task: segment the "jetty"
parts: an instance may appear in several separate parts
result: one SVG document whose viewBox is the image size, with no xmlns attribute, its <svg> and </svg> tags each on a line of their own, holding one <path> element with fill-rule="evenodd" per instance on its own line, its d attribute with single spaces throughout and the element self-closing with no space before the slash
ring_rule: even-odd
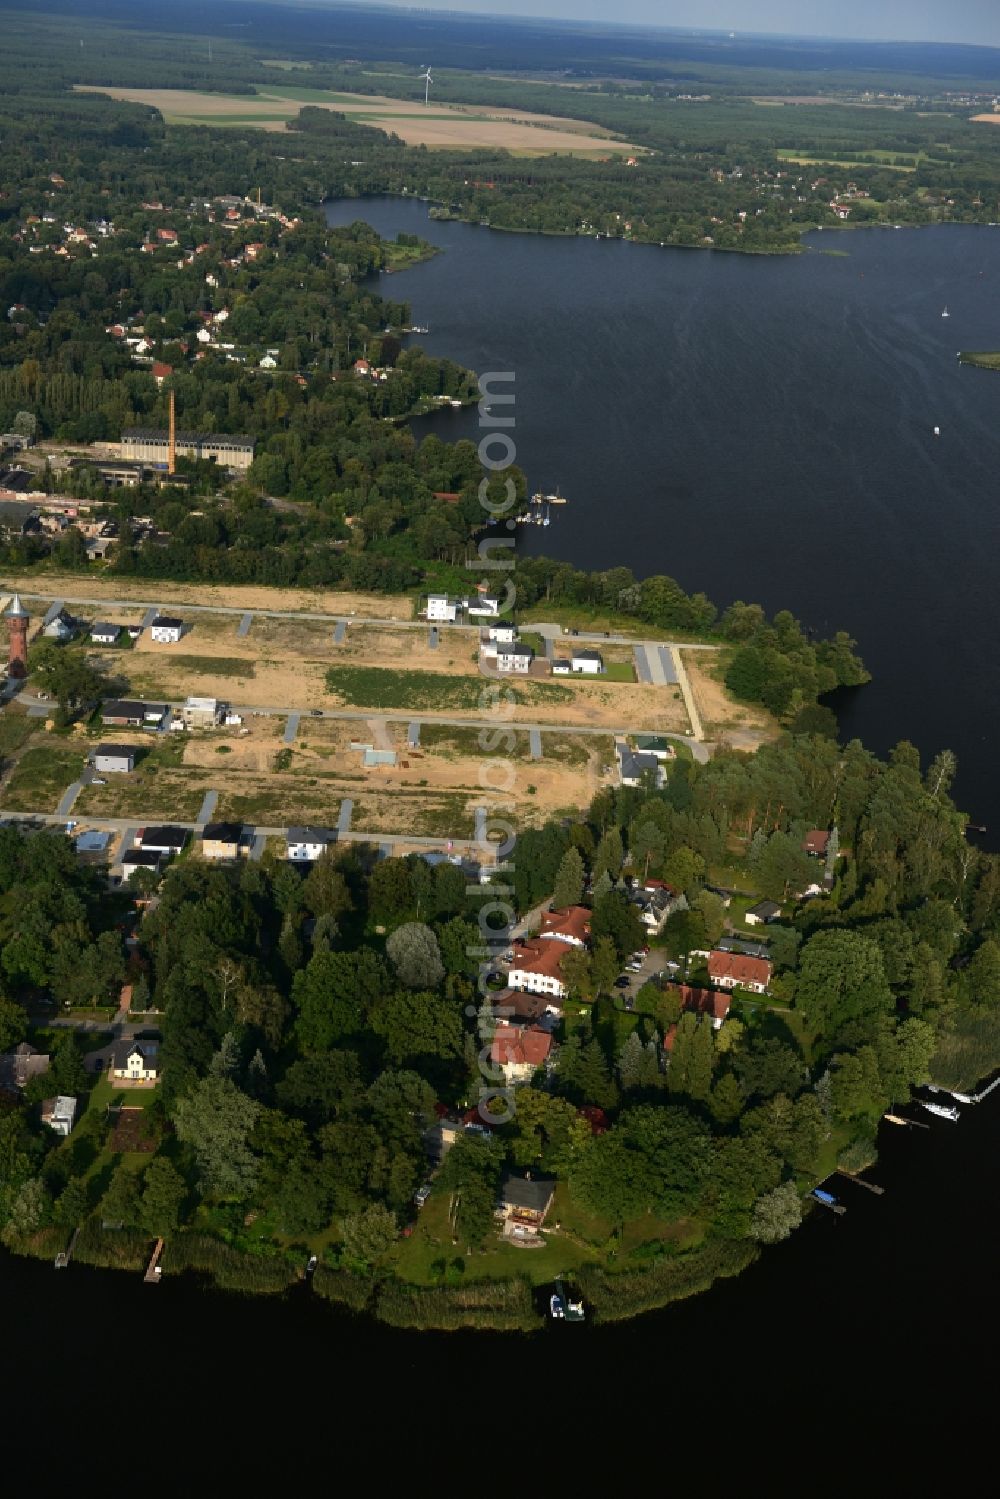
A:
<svg viewBox="0 0 1000 1499">
<path fill-rule="evenodd" d="M 59 1269 L 68 1267 L 81 1230 L 78 1226 L 73 1233 L 66 1249 L 58 1253 L 55 1258 L 54 1264 L 54 1268 Z"/>
<path fill-rule="evenodd" d="M 162 1273 L 162 1268 L 159 1261 L 164 1245 L 164 1241 L 162 1237 L 157 1240 L 144 1275 L 144 1282 L 150 1284 L 159 1284 Z"/>
<path fill-rule="evenodd" d="M 902 1116 L 891 1113 L 887 1113 L 882 1116 L 884 1121 L 897 1125 L 909 1128 L 914 1127 L 929 1129 L 930 1125 L 923 1121 L 910 1119 Z"/>
<path fill-rule="evenodd" d="M 860 1175 L 856 1175 L 845 1169 L 837 1167 L 837 1174 L 842 1175 L 857 1185 L 877 1195 L 884 1195 L 884 1188 L 876 1184 L 864 1180 Z"/>
<path fill-rule="evenodd" d="M 810 1195 L 818 1203 L 838 1215 L 844 1215 L 848 1209 L 832 1194 L 819 1188 L 815 1188 Z"/>
</svg>

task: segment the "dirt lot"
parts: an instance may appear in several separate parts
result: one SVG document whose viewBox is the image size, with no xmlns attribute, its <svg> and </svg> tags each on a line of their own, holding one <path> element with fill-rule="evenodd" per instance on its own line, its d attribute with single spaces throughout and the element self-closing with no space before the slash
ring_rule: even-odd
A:
<svg viewBox="0 0 1000 1499">
<path fill-rule="evenodd" d="M 337 663 L 353 663 L 376 667 L 397 668 L 404 659 L 407 669 L 431 671 L 459 675 L 477 674 L 478 670 L 478 644 L 475 632 L 461 629 L 438 631 L 439 644 L 434 650 L 429 647 L 427 630 L 411 630 L 404 635 L 388 626 L 354 625 L 349 628 L 341 646 L 331 647 L 333 660 Z"/>
<path fill-rule="evenodd" d="M 778 725 L 763 708 L 752 705 L 735 703 L 727 694 L 720 678 L 725 666 L 719 654 L 696 651 L 683 651 L 681 655 L 706 737 L 710 740 L 726 742 L 738 748 L 750 750 L 769 740 L 776 738 L 779 731 Z"/>
<path fill-rule="evenodd" d="M 66 575 L 59 580 L 60 592 L 55 591 L 51 574 L 35 573 L 5 580 L 5 589 L 42 594 L 50 601 L 60 597 L 76 597 L 127 601 L 132 600 L 179 607 L 184 605 L 224 607 L 252 611 L 260 609 L 297 612 L 303 611 L 347 616 L 353 614 L 369 618 L 398 618 L 406 621 L 413 617 L 413 602 L 405 595 L 387 595 L 294 588 L 282 589 L 263 586 L 180 584 L 157 580 L 132 580 L 99 573 Z"/>
<path fill-rule="evenodd" d="M 565 152 L 588 154 L 632 153 L 637 148 L 615 141 L 598 126 L 504 107 L 461 106 L 394 99 L 375 95 L 332 94 L 298 89 L 286 93 L 276 87 L 262 88 L 256 96 L 228 96 L 187 90 L 76 86 L 83 91 L 97 92 L 160 110 L 169 123 L 251 124 L 263 129 L 283 131 L 287 120 L 295 117 L 305 104 L 341 112 L 358 122 L 393 131 L 408 144 L 444 147 L 469 146 L 499 147 L 534 154 Z"/>
</svg>

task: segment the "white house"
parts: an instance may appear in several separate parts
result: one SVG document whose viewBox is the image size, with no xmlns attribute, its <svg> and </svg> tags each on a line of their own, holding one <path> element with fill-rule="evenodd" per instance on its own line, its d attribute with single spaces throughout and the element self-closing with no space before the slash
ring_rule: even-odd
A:
<svg viewBox="0 0 1000 1499">
<path fill-rule="evenodd" d="M 510 988 L 543 995 L 561 1000 L 567 995 L 567 985 L 561 976 L 562 963 L 570 948 L 565 942 L 531 939 L 514 943 L 511 964 L 507 977 Z"/>
<path fill-rule="evenodd" d="M 152 621 L 150 628 L 151 639 L 158 643 L 177 643 L 181 640 L 184 628 L 183 619 L 160 615 Z"/>
<path fill-rule="evenodd" d="M 289 827 L 286 832 L 286 858 L 294 862 L 313 862 L 319 859 L 326 848 L 336 841 L 336 834 L 326 829 L 306 827 Z"/>
<path fill-rule="evenodd" d="M 604 670 L 603 660 L 599 652 L 595 650 L 574 650 L 571 656 L 571 669 L 574 673 L 593 674 L 601 674 Z"/>
<path fill-rule="evenodd" d="M 427 621 L 456 622 L 458 605 L 446 596 L 436 595 L 429 595 L 427 601 Z"/>
<path fill-rule="evenodd" d="M 121 627 L 113 623 L 107 622 L 95 622 L 90 631 L 90 639 L 97 644 L 106 645 L 112 645 L 116 642 L 121 631 Z"/>
<path fill-rule="evenodd" d="M 267 370 L 272 370 L 277 368 L 277 361 L 271 354 L 266 354 L 259 360 L 259 368 Z"/>
<path fill-rule="evenodd" d="M 469 605 L 469 615 L 499 618 L 500 610 L 500 601 L 496 596 L 481 595 L 476 602 Z"/>
<path fill-rule="evenodd" d="M 188 831 L 182 828 L 166 825 L 157 825 L 140 829 L 137 838 L 137 847 L 144 852 L 171 856 L 179 854 L 183 850 L 188 838 Z"/>
<path fill-rule="evenodd" d="M 524 674 L 528 672 L 535 654 L 530 647 L 517 642 L 506 645 L 498 645 L 496 653 L 497 668 L 498 672 L 516 672 Z"/>
<path fill-rule="evenodd" d="M 109 1072 L 112 1079 L 132 1084 L 152 1083 L 156 1081 L 159 1075 L 158 1052 L 158 1042 L 144 1041 L 120 1041 L 114 1048 Z"/>
<path fill-rule="evenodd" d="M 65 1137 L 71 1132 L 75 1118 L 77 1099 L 73 1096 L 59 1095 L 53 1098 L 43 1101 L 41 1113 L 42 1122 L 48 1125 L 56 1133 Z"/>
<path fill-rule="evenodd" d="M 220 704 L 216 698 L 210 697 L 188 696 L 181 711 L 184 720 L 189 726 L 214 727 L 219 721 L 221 714 Z"/>
<path fill-rule="evenodd" d="M 135 767 L 136 747 L 129 745 L 104 743 L 97 746 L 93 752 L 94 769 L 102 773 L 130 773 Z"/>
<path fill-rule="evenodd" d="M 488 626 L 487 639 L 500 644 L 512 644 L 518 639 L 518 628 L 512 623 L 505 622 L 499 624 Z"/>
<path fill-rule="evenodd" d="M 45 638 L 54 640 L 60 643 L 64 643 L 73 637 L 75 631 L 72 618 L 62 609 L 54 618 L 43 626 L 42 633 Z"/>
</svg>

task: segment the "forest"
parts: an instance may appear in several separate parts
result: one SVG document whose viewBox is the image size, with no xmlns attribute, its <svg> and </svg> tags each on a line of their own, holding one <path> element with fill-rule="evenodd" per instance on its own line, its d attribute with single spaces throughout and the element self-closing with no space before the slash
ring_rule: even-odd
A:
<svg viewBox="0 0 1000 1499">
<path fill-rule="evenodd" d="M 504 1169 L 539 1171 L 559 1183 L 562 1222 L 586 1227 L 578 1277 L 605 1316 L 624 1315 L 674 1283 L 730 1271 L 798 1225 L 804 1190 L 838 1165 L 857 1170 L 873 1160 L 879 1117 L 929 1079 L 965 1087 L 1000 1061 L 1000 864 L 970 846 L 948 792 L 955 761 L 946 751 L 925 769 L 905 742 L 882 763 L 856 743 L 789 735 L 751 757 L 724 751 L 706 765 L 676 762 L 664 787 L 602 792 L 579 820 L 521 834 L 507 869 L 516 908 L 588 906 L 592 950 L 575 954 L 552 1064 L 512 1091 L 492 1089 L 489 1127 L 463 1131 L 436 1171 L 428 1158 L 426 1132 L 440 1117 L 475 1120 L 509 935 L 491 913 L 492 895 L 456 866 L 332 849 L 306 873 L 279 860 L 225 870 L 181 858 L 151 902 L 152 878 L 123 926 L 74 867 L 61 834 L 0 829 L 0 1048 L 51 1035 L 36 1018 L 46 996 L 114 1006 L 122 976 L 132 985 L 132 1010 L 162 1033 L 162 1083 L 145 1103 L 140 1140 L 121 1150 L 111 1089 L 85 1072 L 73 1033 L 61 1033 L 48 1077 L 32 1081 L 20 1105 L 0 1110 L 0 1220 L 5 1244 L 46 1255 L 70 1226 L 84 1224 L 83 1253 L 99 1263 L 133 1263 L 152 1234 L 176 1243 L 174 1266 L 199 1265 L 246 1289 L 281 1289 L 308 1246 L 321 1252 L 326 1295 L 412 1318 L 432 1291 L 461 1293 L 496 1254 L 493 1209 Z M 738 988 L 723 1028 L 682 1008 L 676 984 L 650 979 L 627 1011 L 612 981 L 643 936 L 631 891 L 654 875 L 683 897 L 655 943 L 694 985 L 707 981 L 699 953 L 719 942 L 727 923 L 726 885 L 780 901 L 781 920 L 763 932 L 775 973 L 767 1001 Z M 80 1097 L 86 1110 L 71 1138 L 58 1143 L 38 1123 L 38 1101 L 53 1085 Z M 419 1257 L 419 1215 L 456 1202 L 455 1241 L 432 1264 Z M 810 827 L 835 828 L 834 878 L 824 895 L 801 898 L 817 867 L 802 847 Z M 427 1178 L 431 1200 L 415 1213 L 413 1194 Z M 86 965 L 72 953 L 96 932 Z M 135 932 L 126 963 L 121 932 Z M 411 1281 L 418 1302 L 398 1298 Z"/>
</svg>

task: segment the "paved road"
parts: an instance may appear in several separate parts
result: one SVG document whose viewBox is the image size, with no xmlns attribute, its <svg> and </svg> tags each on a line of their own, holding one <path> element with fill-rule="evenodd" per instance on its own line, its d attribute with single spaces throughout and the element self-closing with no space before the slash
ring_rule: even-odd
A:
<svg viewBox="0 0 1000 1499">
<path fill-rule="evenodd" d="M 687 711 L 694 739 L 698 741 L 704 741 L 704 730 L 694 701 L 694 697 L 679 649 L 672 647 L 670 651 L 675 667 L 677 684 L 681 690 Z"/>
</svg>

